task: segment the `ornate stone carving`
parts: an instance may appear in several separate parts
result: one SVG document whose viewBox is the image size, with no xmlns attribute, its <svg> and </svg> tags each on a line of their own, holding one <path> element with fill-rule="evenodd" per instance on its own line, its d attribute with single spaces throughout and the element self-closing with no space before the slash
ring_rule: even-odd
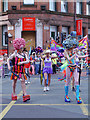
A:
<svg viewBox="0 0 90 120">
<path fill-rule="evenodd" d="M 38 19 L 36 19 L 37 27 L 43 26 L 42 25 L 42 24 L 40 20 Z"/>
<path fill-rule="evenodd" d="M 19 19 L 16 24 L 16 27 L 20 27 L 21 25 L 21 19 Z"/>
</svg>

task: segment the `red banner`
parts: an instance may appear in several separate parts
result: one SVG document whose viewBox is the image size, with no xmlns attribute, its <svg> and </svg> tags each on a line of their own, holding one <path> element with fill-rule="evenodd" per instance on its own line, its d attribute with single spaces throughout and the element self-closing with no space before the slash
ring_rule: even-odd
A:
<svg viewBox="0 0 90 120">
<path fill-rule="evenodd" d="M 77 35 L 82 35 L 82 20 L 76 20 L 76 29 Z"/>
<path fill-rule="evenodd" d="M 6 53 L 7 55 L 7 50 L 3 49 L 5 50 L 0 50 L 0 55 L 2 55 Z"/>
<path fill-rule="evenodd" d="M 35 31 L 35 18 L 28 17 L 24 17 L 22 20 L 22 30 L 25 31 Z"/>
</svg>

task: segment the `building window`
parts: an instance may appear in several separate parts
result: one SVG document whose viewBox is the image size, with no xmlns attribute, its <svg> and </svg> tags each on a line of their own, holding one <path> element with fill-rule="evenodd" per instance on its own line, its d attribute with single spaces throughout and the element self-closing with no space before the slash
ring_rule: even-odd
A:
<svg viewBox="0 0 90 120">
<path fill-rule="evenodd" d="M 76 14 L 82 14 L 82 2 L 77 2 L 76 5 Z"/>
<path fill-rule="evenodd" d="M 88 38 L 90 41 L 90 29 L 88 29 Z"/>
<path fill-rule="evenodd" d="M 56 11 L 57 7 L 56 9 L 56 0 L 49 0 L 49 10 L 52 11 Z"/>
<path fill-rule="evenodd" d="M 50 26 L 50 37 L 52 37 L 56 42 L 57 34 L 57 26 Z"/>
<path fill-rule="evenodd" d="M 65 1 L 61 1 L 61 12 L 68 12 L 68 3 Z"/>
<path fill-rule="evenodd" d="M 62 33 L 66 34 L 66 38 L 68 36 L 69 32 L 69 27 L 62 27 Z"/>
<path fill-rule="evenodd" d="M 3 42 L 3 46 L 7 46 L 8 42 L 8 37 L 7 26 L 2 26 L 2 32 Z"/>
<path fill-rule="evenodd" d="M 90 3 L 87 3 L 86 8 L 86 14 L 89 15 L 90 15 Z"/>
<path fill-rule="evenodd" d="M 6 12 L 8 9 L 8 1 L 4 1 L 3 4 L 3 12 Z"/>
<path fill-rule="evenodd" d="M 34 4 L 34 0 L 24 0 L 24 5 L 30 5 Z"/>
<path fill-rule="evenodd" d="M 63 40 L 65 40 L 69 33 L 69 27 L 62 27 L 61 38 L 61 42 L 62 44 Z"/>
</svg>

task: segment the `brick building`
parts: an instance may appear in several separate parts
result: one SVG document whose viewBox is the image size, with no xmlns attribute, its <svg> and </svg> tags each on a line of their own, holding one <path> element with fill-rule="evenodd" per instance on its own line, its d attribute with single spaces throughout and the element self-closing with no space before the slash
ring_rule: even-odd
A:
<svg viewBox="0 0 90 120">
<path fill-rule="evenodd" d="M 50 37 L 52 37 L 56 40 L 57 35 L 60 38 L 59 41 L 61 44 L 61 33 L 67 34 L 66 35 L 66 36 L 72 31 L 74 30 L 74 19 L 75 21 L 74 14 L 76 9 L 76 19 L 82 19 L 82 36 L 80 36 L 78 37 L 80 38 L 86 35 L 88 35 L 89 40 L 90 38 L 90 2 L 76 2 L 78 3 L 70 2 L 66 2 L 62 1 L 58 2 L 52 2 L 51 0 L 47 0 L 50 2 L 36 2 L 33 0 L 23 0 L 23 2 L 20 0 L 18 1 L 20 2 L 1 2 L 0 5 L 1 6 L 0 9 L 0 50 L 3 49 L 3 51 L 8 49 L 8 53 L 12 52 L 13 50 L 12 40 L 16 38 L 18 38 L 23 37 L 26 41 L 26 47 L 29 51 L 30 46 L 35 46 L 33 47 L 40 46 L 44 48 L 45 48 L 47 43 L 50 41 Z M 8 48 L 7 46 L 8 43 Z"/>
</svg>

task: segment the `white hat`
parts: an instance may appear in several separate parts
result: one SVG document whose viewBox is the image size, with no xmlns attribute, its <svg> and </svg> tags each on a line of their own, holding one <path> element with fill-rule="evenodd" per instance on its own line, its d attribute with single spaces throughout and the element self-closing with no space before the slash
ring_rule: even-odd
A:
<svg viewBox="0 0 90 120">
<path fill-rule="evenodd" d="M 44 53 L 46 54 L 51 52 L 49 49 L 47 51 L 46 49 Z"/>
<path fill-rule="evenodd" d="M 34 52 L 32 52 L 32 55 L 36 53 Z"/>
</svg>

